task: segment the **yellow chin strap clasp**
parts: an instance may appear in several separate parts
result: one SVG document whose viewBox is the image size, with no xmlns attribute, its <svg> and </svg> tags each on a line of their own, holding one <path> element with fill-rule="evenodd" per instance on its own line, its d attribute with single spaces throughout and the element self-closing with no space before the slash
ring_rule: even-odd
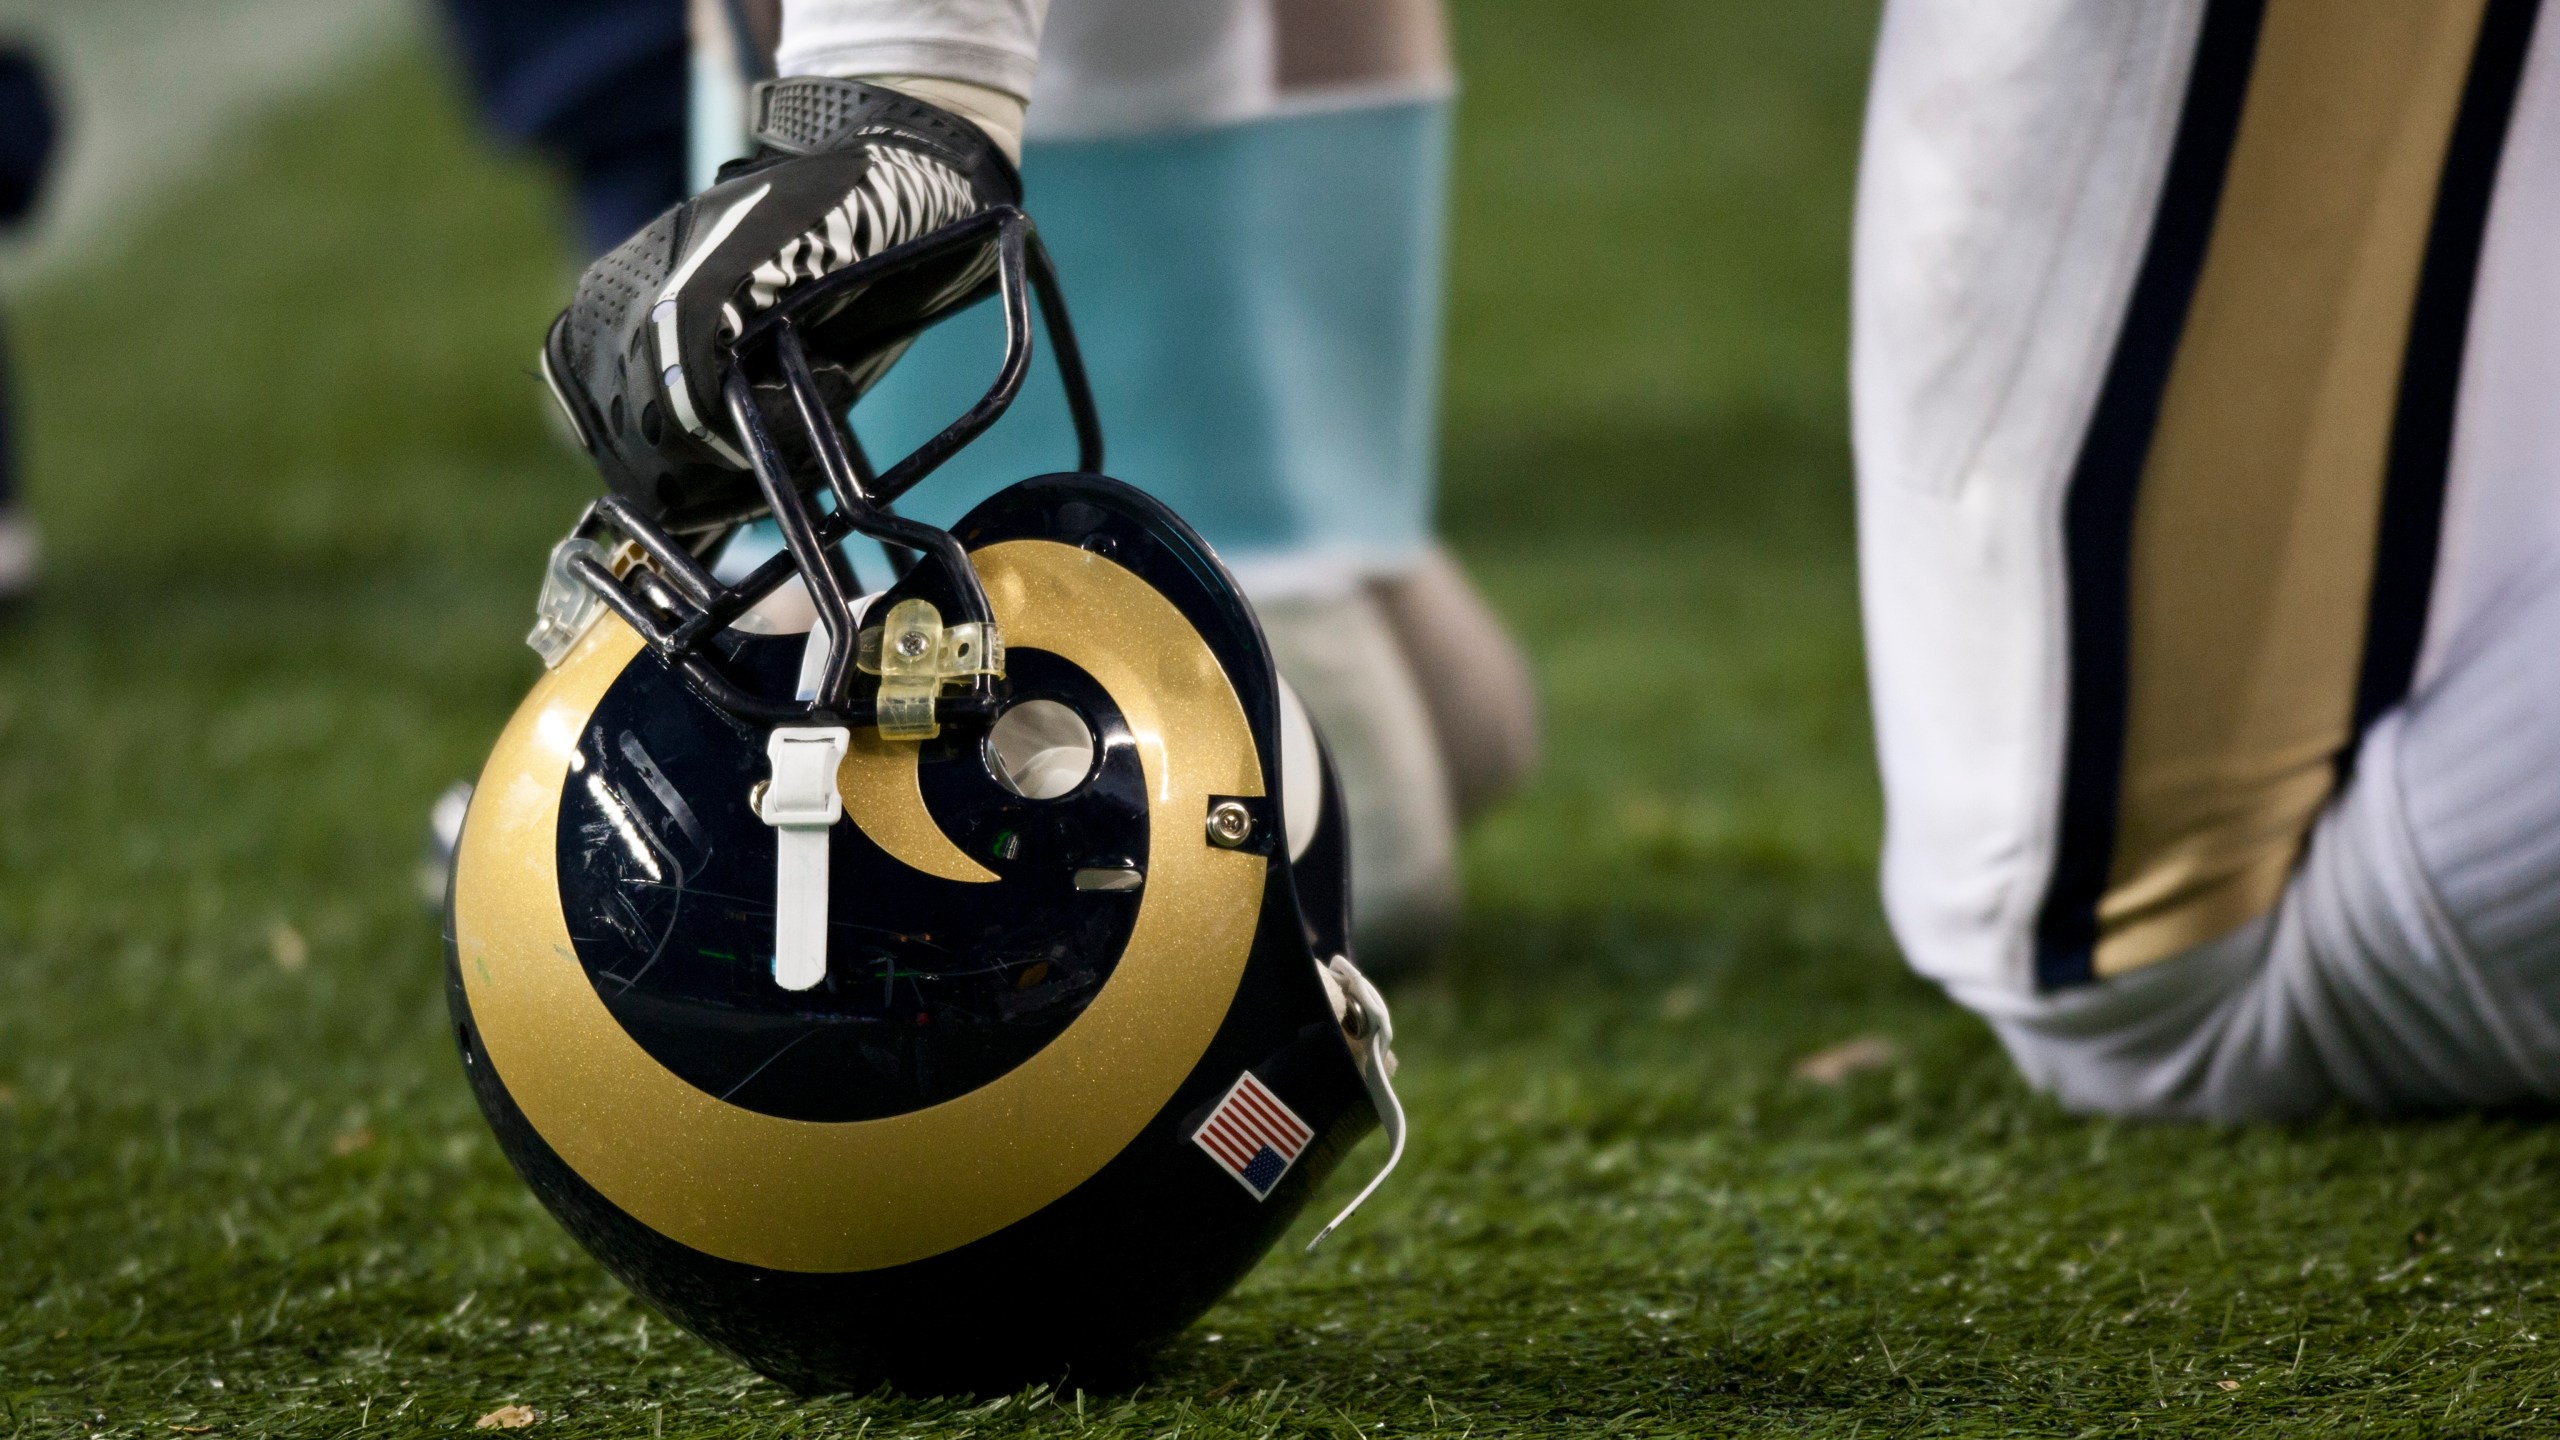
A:
<svg viewBox="0 0 2560 1440">
<path fill-rule="evenodd" d="M 875 720 L 882 739 L 923 740 L 939 735 L 935 701 L 943 685 L 965 683 L 979 676 L 1003 677 L 1005 652 L 999 628 L 991 622 L 944 626 L 937 608 L 927 600 L 911 598 L 893 605 L 882 624 L 860 631 L 856 663 L 863 672 L 880 676 Z"/>
</svg>

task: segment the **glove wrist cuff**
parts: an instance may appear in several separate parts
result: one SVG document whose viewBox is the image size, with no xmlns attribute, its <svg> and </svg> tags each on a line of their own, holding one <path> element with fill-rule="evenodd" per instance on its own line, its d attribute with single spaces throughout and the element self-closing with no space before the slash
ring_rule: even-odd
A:
<svg viewBox="0 0 2560 1440">
<path fill-rule="evenodd" d="M 835 77 L 803 76 L 760 82 L 750 92 L 749 112 L 758 161 L 839 150 L 884 133 L 908 142 L 942 150 L 949 161 L 991 197 L 1017 203 L 1021 185 L 1014 164 L 986 131 L 949 111 L 888 86 Z"/>
<path fill-rule="evenodd" d="M 966 154 L 988 146 L 988 136 L 958 117 L 897 90 L 852 79 L 805 75 L 761 82 L 752 88 L 749 110 L 753 137 L 764 149 L 789 156 L 841 149 L 863 134 L 886 129 L 935 141 Z"/>
</svg>

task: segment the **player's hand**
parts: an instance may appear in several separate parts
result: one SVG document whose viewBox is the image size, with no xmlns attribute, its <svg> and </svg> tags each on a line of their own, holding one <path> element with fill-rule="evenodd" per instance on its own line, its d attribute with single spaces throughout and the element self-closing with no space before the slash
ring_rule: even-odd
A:
<svg viewBox="0 0 2560 1440">
<path fill-rule="evenodd" d="M 1017 173 L 983 132 L 947 112 L 893 91 L 845 80 L 803 79 L 778 82 L 758 90 L 758 152 L 592 265 L 547 336 L 544 374 L 610 486 L 654 517 L 709 514 L 754 501 L 755 487 L 722 399 L 729 343 L 763 311 L 797 287 L 1020 195 Z M 925 313 L 873 325 L 829 322 L 845 333 L 827 353 L 838 387 L 858 394 L 893 361 Z M 945 287 L 942 304 L 966 297 L 969 286 Z M 866 328 L 882 336 L 866 348 Z"/>
</svg>

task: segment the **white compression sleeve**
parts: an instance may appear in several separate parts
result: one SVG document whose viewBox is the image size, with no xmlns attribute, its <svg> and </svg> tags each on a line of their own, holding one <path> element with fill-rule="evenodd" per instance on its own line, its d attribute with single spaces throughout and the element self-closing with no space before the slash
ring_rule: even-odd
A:
<svg viewBox="0 0 2560 1440">
<path fill-rule="evenodd" d="M 1012 162 L 1019 166 L 1027 105 L 1021 98 L 984 86 L 937 77 L 904 75 L 869 75 L 858 77 L 885 88 L 896 89 L 961 117 L 985 132 Z"/>
<path fill-rule="evenodd" d="M 984 87 L 1026 102 L 1031 92 L 1049 0 L 784 0 L 776 69 L 782 76 L 918 77 Z"/>
</svg>

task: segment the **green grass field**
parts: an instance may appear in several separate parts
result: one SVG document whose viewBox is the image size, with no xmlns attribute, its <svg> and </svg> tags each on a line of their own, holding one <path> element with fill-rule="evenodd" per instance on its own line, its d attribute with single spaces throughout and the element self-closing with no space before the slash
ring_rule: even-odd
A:
<svg viewBox="0 0 2560 1440">
<path fill-rule="evenodd" d="M 473 141 L 435 64 L 405 59 L 281 118 L 135 239 L 17 304 L 38 505 L 54 541 L 51 586 L 0 635 L 0 1436 L 449 1434 L 505 1403 L 533 1407 L 542 1436 L 2024 1434 L 2550 1434 L 2560 1421 L 2560 1135 L 2513 1120 L 2212 1130 L 2080 1121 L 2026 1093 L 1982 1029 L 1900 968 L 1872 898 L 1877 825 L 1856 636 L 1842 392 L 1847 201 L 1870 14 L 1850 6 L 1477 0 L 1458 15 L 1467 76 L 1447 420 L 1447 528 L 1542 663 L 1553 746 L 1545 778 L 1472 837 L 1468 928 L 1447 975 L 1398 996 L 1416 1144 L 1400 1181 L 1317 1256 L 1284 1246 L 1130 1393 L 796 1400 L 647 1314 L 566 1240 L 505 1168 L 466 1095 L 444 1026 L 435 928 L 410 889 L 426 802 L 476 763 L 535 668 L 520 642 L 542 554 L 592 484 L 546 435 L 529 362 L 568 276 L 545 184 Z M 1795 1061 L 1859 1036 L 1888 1039 L 1897 1058 L 1831 1085 L 1793 1077 Z"/>
</svg>

